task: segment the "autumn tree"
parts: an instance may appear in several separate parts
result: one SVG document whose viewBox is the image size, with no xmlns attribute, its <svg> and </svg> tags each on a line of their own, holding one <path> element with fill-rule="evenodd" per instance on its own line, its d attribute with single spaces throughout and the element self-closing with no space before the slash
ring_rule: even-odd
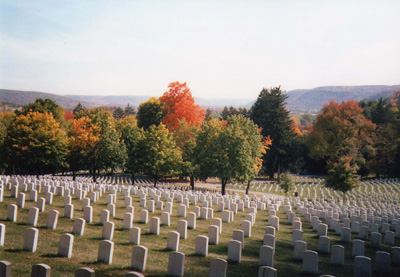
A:
<svg viewBox="0 0 400 277">
<path fill-rule="evenodd" d="M 64 118 L 66 122 L 68 122 L 73 119 L 74 119 L 74 115 L 72 111 L 65 111 L 64 114 Z"/>
<path fill-rule="evenodd" d="M 163 122 L 169 130 L 173 130 L 178 127 L 181 120 L 185 120 L 189 125 L 197 126 L 201 124 L 204 119 L 204 111 L 199 105 L 195 105 L 190 89 L 187 87 L 186 83 L 173 82 L 169 84 L 168 89 L 163 95 L 160 99 L 165 114 Z"/>
<path fill-rule="evenodd" d="M 358 185 L 357 166 L 356 164 L 352 163 L 353 158 L 346 156 L 341 156 L 337 162 L 333 163 L 328 172 L 328 177 L 325 182 L 325 186 L 332 189 L 340 191 L 343 193 L 343 197 L 345 200 L 345 193 L 356 187 Z"/>
<path fill-rule="evenodd" d="M 138 126 L 145 129 L 146 130 L 151 126 L 153 125 L 158 126 L 162 121 L 164 117 L 164 113 L 162 109 L 161 102 L 156 98 L 152 97 L 147 101 L 140 104 L 138 110 L 136 117 L 138 122 Z"/>
<path fill-rule="evenodd" d="M 262 164 L 261 156 L 265 153 L 266 145 L 262 142 L 263 138 L 259 131 L 258 127 L 250 120 L 241 116 L 230 116 L 226 122 L 220 122 L 214 119 L 203 122 L 201 129 L 197 137 L 197 144 L 194 152 L 196 153 L 195 162 L 198 167 L 200 179 L 205 179 L 209 177 L 216 177 L 220 179 L 222 187 L 221 193 L 225 194 L 226 184 L 231 181 L 236 181 L 245 183 L 255 178 Z"/>
<path fill-rule="evenodd" d="M 263 89 L 260 93 L 256 101 L 253 105 L 251 110 L 250 117 L 262 130 L 262 134 L 264 137 L 269 136 L 272 141 L 271 149 L 268 152 L 264 157 L 264 169 L 269 175 L 272 178 L 275 172 L 278 176 L 278 184 L 280 181 L 280 171 L 289 169 L 290 164 L 293 160 L 298 158 L 291 154 L 296 151 L 293 151 L 295 136 L 292 125 L 292 120 L 290 119 L 289 112 L 285 107 L 285 101 L 287 96 L 283 94 L 280 87 L 275 87 L 270 89 Z"/>
<path fill-rule="evenodd" d="M 139 143 L 139 147 L 143 153 L 142 160 L 143 172 L 148 175 L 153 177 L 154 181 L 154 186 L 157 187 L 157 182 L 161 176 L 174 175 L 180 173 L 176 170 L 179 169 L 182 161 L 181 152 L 179 148 L 177 148 L 172 135 L 165 126 L 164 124 L 157 125 L 152 125 L 144 132 L 144 136 Z"/>
<path fill-rule="evenodd" d="M 372 157 L 374 150 L 372 146 L 373 142 L 372 137 L 373 132 L 376 126 L 363 115 L 363 109 L 358 106 L 356 102 L 352 101 L 345 102 L 340 104 L 333 101 L 324 106 L 313 125 L 313 129 L 309 134 L 307 141 L 308 146 L 310 150 L 310 156 L 315 159 L 320 163 L 325 165 L 337 163 L 343 156 L 351 157 L 352 163 L 360 167 L 364 166 L 366 161 L 366 157 Z"/>
<path fill-rule="evenodd" d="M 30 174 L 34 174 L 53 173 L 59 170 L 67 167 L 66 159 L 67 139 L 65 131 L 60 128 L 60 123 L 55 120 L 52 114 L 46 112 L 44 113 L 29 111 L 26 115 L 22 114 L 16 117 L 15 121 L 11 125 L 7 132 L 4 142 L 5 155 L 9 166 L 19 173 Z"/>
<path fill-rule="evenodd" d="M 61 127 L 65 127 L 64 110 L 61 106 L 60 106 L 54 101 L 50 99 L 46 98 L 47 99 L 38 98 L 32 103 L 26 105 L 21 109 L 23 110 L 17 110 L 15 111 L 17 115 L 22 115 L 20 114 L 26 115 L 31 111 L 33 111 L 43 113 L 48 113 L 52 114 L 54 119 L 59 123 Z"/>
<path fill-rule="evenodd" d="M 92 123 L 91 119 L 88 117 L 80 117 L 82 118 L 72 120 L 70 128 L 68 134 L 68 161 L 70 168 L 73 173 L 73 178 L 75 181 L 75 175 L 76 171 L 81 170 L 85 170 L 92 169 L 88 167 L 88 161 L 92 161 L 95 157 L 95 153 L 100 137 L 100 127 Z"/>
</svg>

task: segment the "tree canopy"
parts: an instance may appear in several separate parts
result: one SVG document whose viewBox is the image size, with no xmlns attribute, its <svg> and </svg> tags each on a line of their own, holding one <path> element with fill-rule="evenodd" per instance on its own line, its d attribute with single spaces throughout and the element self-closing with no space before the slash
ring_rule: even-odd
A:
<svg viewBox="0 0 400 277">
<path fill-rule="evenodd" d="M 262 162 L 261 157 L 266 152 L 266 146 L 257 126 L 250 120 L 241 116 L 230 116 L 226 123 L 212 119 L 203 123 L 200 131 L 197 137 L 197 144 L 195 148 L 195 162 L 199 170 L 199 178 L 204 179 L 211 177 L 216 177 L 221 180 L 222 188 L 222 194 L 225 194 L 225 188 L 227 183 L 231 181 L 246 182 L 253 179 L 261 167 Z"/>
<path fill-rule="evenodd" d="M 55 120 L 52 114 L 46 112 L 44 113 L 29 111 L 26 115 L 22 114 L 17 117 L 8 130 L 7 135 L 4 141 L 5 151 L 6 158 L 11 170 L 11 167 L 19 173 L 32 174 L 54 173 L 57 170 L 67 167 L 66 159 L 67 141 L 67 137 L 65 131 L 60 128 L 60 123 Z"/>
<path fill-rule="evenodd" d="M 264 170 L 272 177 L 277 171 L 278 175 L 278 183 L 280 180 L 280 172 L 285 169 L 289 169 L 289 165 L 292 157 L 295 136 L 292 125 L 292 120 L 290 119 L 289 112 L 285 107 L 285 101 L 287 97 L 282 92 L 280 87 L 276 87 L 269 89 L 263 89 L 259 95 L 251 110 L 250 117 L 262 130 L 261 132 L 264 137 L 269 136 L 272 141 L 271 149 L 268 152 L 264 157 Z"/>
<path fill-rule="evenodd" d="M 341 103 L 331 102 L 323 107 L 314 124 L 308 138 L 308 145 L 311 157 L 315 158 L 326 165 L 338 162 L 340 158 L 346 156 L 351 157 L 352 163 L 356 163 L 360 167 L 364 166 L 366 162 L 366 157 L 372 157 L 374 150 L 372 147 L 372 133 L 375 129 L 376 125 L 374 124 L 363 115 L 363 109 L 358 106 L 356 102 L 352 101 Z"/>
<path fill-rule="evenodd" d="M 161 102 L 156 98 L 152 97 L 147 101 L 140 104 L 138 110 L 136 117 L 138 122 L 138 126 L 147 130 L 150 126 L 154 125 L 158 126 L 162 121 L 164 117 L 164 113 L 162 109 Z"/>
<path fill-rule="evenodd" d="M 165 114 L 163 122 L 169 130 L 173 130 L 179 126 L 179 121 L 184 120 L 191 125 L 197 126 L 203 122 L 205 116 L 203 109 L 199 105 L 195 105 L 194 102 L 195 102 L 190 90 L 185 83 L 173 82 L 169 84 L 168 89 L 163 95 L 160 99 Z"/>
</svg>

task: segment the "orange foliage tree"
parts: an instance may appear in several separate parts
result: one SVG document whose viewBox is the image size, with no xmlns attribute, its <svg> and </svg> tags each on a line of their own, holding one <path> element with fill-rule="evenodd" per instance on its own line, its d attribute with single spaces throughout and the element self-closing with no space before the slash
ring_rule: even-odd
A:
<svg viewBox="0 0 400 277">
<path fill-rule="evenodd" d="M 204 119 L 205 115 L 204 109 L 202 109 L 199 105 L 195 105 L 190 89 L 187 87 L 186 83 L 173 82 L 169 84 L 168 89 L 163 95 L 160 100 L 163 105 L 165 116 L 163 122 L 169 130 L 175 130 L 179 125 L 179 121 L 185 120 L 189 125 L 197 126 L 201 124 Z"/>
<path fill-rule="evenodd" d="M 311 156 L 319 161 L 331 164 L 338 162 L 341 157 L 346 156 L 351 157 L 352 164 L 357 164 L 360 168 L 365 164 L 365 160 L 368 156 L 372 156 L 374 151 L 372 147 L 373 141 L 372 136 L 376 126 L 363 115 L 363 109 L 359 107 L 357 103 L 353 101 L 338 103 L 332 101 L 324 106 L 313 125 L 312 131 L 309 133 L 308 142 Z"/>
<path fill-rule="evenodd" d="M 75 172 L 80 169 L 87 169 L 87 161 L 93 157 L 95 150 L 100 139 L 100 127 L 92 123 L 91 118 L 84 116 L 78 119 L 73 119 L 68 135 L 69 135 L 68 144 L 68 159 L 70 167 L 73 173 L 73 177 L 75 180 Z"/>
</svg>

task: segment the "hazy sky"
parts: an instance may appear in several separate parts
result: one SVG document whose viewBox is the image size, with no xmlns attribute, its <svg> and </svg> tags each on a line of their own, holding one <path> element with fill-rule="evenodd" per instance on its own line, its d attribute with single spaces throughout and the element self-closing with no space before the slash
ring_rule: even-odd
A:
<svg viewBox="0 0 400 277">
<path fill-rule="evenodd" d="M 256 98 L 263 87 L 280 86 L 285 90 L 331 85 L 400 85 L 400 0 L 358 1 L 319 0 L 289 1 L 282 0 L 244 1 L 153 1 L 53 1 L 32 1 L 0 0 L 0 88 L 43 91 L 60 94 L 121 95 L 161 95 L 172 81 L 186 81 L 195 97 Z"/>
</svg>

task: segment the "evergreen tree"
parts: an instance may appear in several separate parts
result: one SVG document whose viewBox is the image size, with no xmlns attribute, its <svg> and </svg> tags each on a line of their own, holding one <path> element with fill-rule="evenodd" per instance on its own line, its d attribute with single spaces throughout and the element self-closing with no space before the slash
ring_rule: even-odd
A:
<svg viewBox="0 0 400 277">
<path fill-rule="evenodd" d="M 275 87 L 270 89 L 263 89 L 260 93 L 250 112 L 250 117 L 258 126 L 262 128 L 262 135 L 265 137 L 269 136 L 272 141 L 272 146 L 264 158 L 263 168 L 268 173 L 270 177 L 273 177 L 274 173 L 278 173 L 278 184 L 280 181 L 280 175 L 281 171 L 289 168 L 289 164 L 293 160 L 292 149 L 294 145 L 293 141 L 295 137 L 292 127 L 292 121 L 289 116 L 289 112 L 285 107 L 285 101 L 287 97 L 283 93 L 279 87 Z"/>
<path fill-rule="evenodd" d="M 133 107 L 128 104 L 130 103 L 128 103 L 124 110 L 124 112 L 125 116 L 134 115 L 135 113 L 135 111 Z"/>
</svg>

